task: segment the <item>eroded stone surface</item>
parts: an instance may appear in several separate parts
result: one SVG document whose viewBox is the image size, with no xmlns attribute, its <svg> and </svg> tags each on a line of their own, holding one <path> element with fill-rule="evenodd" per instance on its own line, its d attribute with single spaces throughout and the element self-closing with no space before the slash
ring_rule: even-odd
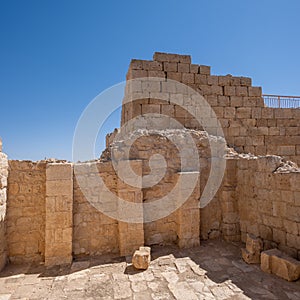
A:
<svg viewBox="0 0 300 300">
<path fill-rule="evenodd" d="M 272 250 L 265 251 L 261 253 L 261 269 L 266 272 L 274 274 L 289 281 L 297 281 L 300 277 L 300 261 L 299 261 L 288 256 L 277 249 L 270 249 Z"/>
<path fill-rule="evenodd" d="M 145 270 L 149 267 L 151 259 L 150 247 L 140 247 L 139 250 L 136 250 L 133 255 L 132 262 L 133 266 L 137 269 L 141 270 Z"/>
</svg>

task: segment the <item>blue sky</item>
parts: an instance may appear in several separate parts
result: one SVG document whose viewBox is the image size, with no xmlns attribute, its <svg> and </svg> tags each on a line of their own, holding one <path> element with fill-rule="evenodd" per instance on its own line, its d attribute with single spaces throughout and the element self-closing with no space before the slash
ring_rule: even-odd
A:
<svg viewBox="0 0 300 300">
<path fill-rule="evenodd" d="M 0 99 L 1 103 L 0 134 L 3 140 L 3 146 L 10 159 L 30 159 L 35 160 L 51 157 L 72 160 L 72 140 L 76 124 L 83 110 L 96 95 L 113 85 L 123 81 L 131 58 L 151 59 L 154 51 L 172 52 L 192 55 L 193 63 L 212 65 L 212 73 L 251 76 L 254 84 L 262 86 L 264 93 L 288 95 L 300 95 L 299 73 L 300 67 L 300 29 L 299 18 L 300 4 L 299 0 L 281 1 L 267 1 L 261 0 L 243 1 L 239 0 L 181 1 L 168 0 L 160 1 L 110 1 L 90 0 L 86 1 L 70 0 L 14 0 L 6 1 L 0 0 Z M 118 114 L 112 117 L 99 139 L 99 153 L 103 146 L 104 131 L 112 129 L 119 126 Z"/>
</svg>

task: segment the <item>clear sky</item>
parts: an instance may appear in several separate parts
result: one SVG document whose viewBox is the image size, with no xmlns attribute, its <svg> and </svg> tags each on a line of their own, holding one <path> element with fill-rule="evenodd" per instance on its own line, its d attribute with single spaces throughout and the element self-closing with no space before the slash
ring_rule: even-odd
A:
<svg viewBox="0 0 300 300">
<path fill-rule="evenodd" d="M 1 103 L 0 126 L 0 135 L 3 140 L 3 147 L 10 159 L 30 159 L 35 160 L 52 157 L 71 160 L 72 156 L 72 140 L 76 124 L 83 110 L 97 94 L 113 85 L 123 81 L 131 58 L 151 59 L 154 51 L 190 54 L 194 63 L 211 65 L 213 74 L 229 74 L 253 77 L 253 84 L 262 86 L 264 93 L 288 95 L 300 95 L 300 1 L 256 0 L 247 1 L 237 0 L 195 0 L 191 1 L 159 0 L 144 1 L 58 0 L 0 0 L 0 99 Z M 106 131 L 119 126 L 118 114 L 109 121 Z M 99 153 L 104 143 L 99 143 Z"/>
</svg>

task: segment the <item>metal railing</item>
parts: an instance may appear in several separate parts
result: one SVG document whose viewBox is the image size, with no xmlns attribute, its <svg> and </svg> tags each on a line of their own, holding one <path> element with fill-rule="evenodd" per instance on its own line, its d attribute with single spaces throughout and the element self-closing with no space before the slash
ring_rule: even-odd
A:
<svg viewBox="0 0 300 300">
<path fill-rule="evenodd" d="M 300 108 L 300 96 L 289 96 L 269 95 L 265 95 L 267 94 L 263 95 L 264 102 L 267 107 L 280 108 Z"/>
</svg>

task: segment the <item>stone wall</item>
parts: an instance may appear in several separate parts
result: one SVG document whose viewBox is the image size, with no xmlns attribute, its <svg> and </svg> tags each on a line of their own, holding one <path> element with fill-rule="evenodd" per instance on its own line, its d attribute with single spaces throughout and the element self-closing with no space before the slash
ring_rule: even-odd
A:
<svg viewBox="0 0 300 300">
<path fill-rule="evenodd" d="M 8 163 L 7 156 L 2 151 L 2 142 L 0 138 L 0 272 L 5 265 L 7 260 L 7 247 L 5 235 L 6 231 L 6 221 L 7 201 L 7 185 L 8 167 Z"/>
<path fill-rule="evenodd" d="M 155 245 L 176 244 L 182 247 L 186 247 L 200 244 L 200 211 L 199 207 L 200 191 L 200 184 L 205 185 L 209 171 L 209 164 L 210 150 L 208 146 L 209 137 L 207 133 L 198 131 L 177 129 L 178 130 L 155 130 L 149 131 L 145 130 L 125 131 L 125 136 L 118 136 L 123 134 L 116 132 L 112 133 L 115 139 L 110 145 L 110 153 L 105 152 L 102 158 L 118 160 L 141 161 L 142 165 L 141 175 L 143 176 L 142 189 L 143 215 L 144 222 L 143 227 L 143 242 L 147 245 Z M 164 197 L 168 197 L 176 186 L 180 183 L 181 176 L 189 176 L 192 172 L 197 172 L 197 178 L 202 174 L 199 179 L 195 184 L 195 189 L 182 207 L 175 202 L 182 196 L 178 194 L 173 194 L 171 201 L 170 206 L 163 206 L 155 208 L 155 203 Z M 192 153 L 188 144 L 186 145 L 189 149 L 186 157 L 180 157 L 178 148 L 174 144 L 183 145 L 187 142 L 186 138 L 189 134 L 194 141 L 196 149 L 199 153 Z M 197 155 L 201 166 L 201 172 L 199 171 L 191 154 Z M 181 158 L 188 163 L 181 170 Z M 170 214 L 164 215 L 164 210 L 168 210 L 171 206 L 175 206 L 170 210 Z M 181 186 L 182 190 L 187 187 Z M 148 185 L 149 181 L 153 183 Z M 126 136 L 127 132 L 130 136 Z"/>
<path fill-rule="evenodd" d="M 241 234 L 242 241 L 246 241 L 246 234 L 250 233 L 263 239 L 265 250 L 276 247 L 296 258 L 300 259 L 300 178 L 300 169 L 293 164 L 284 162 L 281 157 L 276 156 L 258 157 L 253 156 L 237 159 L 237 171 L 238 183 L 237 187 L 239 216 L 240 220 Z"/>
<path fill-rule="evenodd" d="M 7 235 L 8 253 L 10 261 L 15 262 L 40 262 L 44 261 L 45 253 L 45 210 L 46 188 L 46 161 L 37 162 L 10 160 L 9 163 L 8 190 L 7 215 Z"/>
<path fill-rule="evenodd" d="M 70 264 L 72 261 L 72 251 L 73 229 L 73 167 L 71 163 L 48 163 L 46 169 L 46 200 L 45 209 L 46 213 L 45 236 L 45 265 L 49 266 L 57 264 Z"/>
<path fill-rule="evenodd" d="M 240 241 L 240 226 L 238 205 L 237 201 L 238 197 L 236 189 L 238 184 L 237 173 L 237 159 L 235 155 L 231 156 L 229 153 L 225 158 L 226 162 L 226 167 L 222 183 L 218 191 L 212 200 L 208 205 L 201 209 L 200 213 L 201 215 L 201 238 L 205 240 L 210 239 L 223 238 L 229 241 Z"/>
<path fill-rule="evenodd" d="M 11 262 L 44 262 L 48 266 L 72 262 L 72 257 L 91 256 L 111 253 L 127 256 L 142 245 L 176 244 L 180 247 L 189 247 L 199 245 L 201 239 L 223 238 L 230 241 L 245 241 L 247 232 L 263 238 L 265 249 L 275 247 L 300 259 L 300 203 L 299 168 L 287 158 L 299 163 L 300 109 L 275 109 L 265 107 L 261 95 L 261 88 L 252 86 L 250 77 L 216 76 L 210 74 L 210 67 L 192 64 L 189 56 L 155 53 L 153 61 L 132 60 L 127 78 L 156 77 L 152 85 L 141 80 L 132 85 L 127 84 L 125 98 L 134 95 L 138 100 L 123 105 L 121 123 L 124 127 L 107 136 L 107 147 L 99 160 L 74 164 L 63 161 L 8 161 L 0 146 L 0 271 L 8 257 Z M 207 206 L 200 208 L 201 200 L 208 182 L 213 163 L 218 160 L 224 162 L 225 157 L 226 169 L 219 189 Z M 191 99 L 199 92 L 210 103 L 222 126 L 228 147 L 222 138 L 216 122 L 211 120 L 212 113 L 204 106 L 196 109 Z M 176 85 L 165 84 L 169 78 L 189 85 L 194 92 L 176 90 Z M 193 190 L 183 205 L 179 202 L 192 183 L 192 179 L 183 184 L 182 178 L 191 179 L 197 176 Z M 200 124 L 183 107 L 193 111 L 204 122 Z M 164 197 L 172 202 L 156 206 L 155 202 Z M 147 113 L 156 113 L 155 118 L 149 121 L 143 116 Z M 140 123 L 133 124 L 128 121 L 137 116 Z M 213 177 L 215 185 L 218 179 L 216 172 Z M 270 153 L 284 156 L 265 156 Z M 178 104 L 170 104 L 175 98 Z M 124 200 L 117 202 L 117 196 Z M 164 214 L 171 207 L 170 213 Z M 218 164 L 217 171 L 222 170 Z M 162 119 L 161 114 L 168 116 Z M 178 120 L 177 124 L 170 120 Z"/>
<path fill-rule="evenodd" d="M 287 159 L 300 163 L 300 109 L 265 108 L 262 96 L 262 87 L 253 87 L 251 78 L 237 77 L 231 75 L 221 76 L 211 75 L 210 67 L 191 63 L 191 56 L 161 53 L 154 53 L 153 61 L 141 60 L 132 60 L 127 75 L 127 80 L 149 77 L 156 77 L 159 81 L 150 85 L 141 80 L 131 84 L 127 84 L 127 94 L 138 100 L 123 105 L 121 125 L 125 124 L 134 117 L 148 113 L 156 113 L 169 116 L 177 120 L 187 128 L 201 129 L 199 123 L 183 107 L 194 106 L 190 96 L 183 93 L 182 99 L 178 100 L 178 92 L 174 86 L 165 84 L 169 80 L 175 80 L 189 86 L 203 96 L 214 110 L 222 126 L 228 145 L 243 153 L 252 153 L 256 155 L 280 155 Z M 182 105 L 176 105 L 169 103 L 173 98 Z M 155 99 L 158 94 L 163 100 Z M 204 113 L 200 111 L 199 116 Z"/>
<path fill-rule="evenodd" d="M 112 166 L 111 162 L 106 162 L 102 163 L 98 162 L 92 163 L 84 163 L 75 165 L 74 188 L 74 204 L 73 211 L 74 215 L 73 236 L 73 253 L 75 256 L 94 255 L 98 255 L 108 253 L 119 253 L 118 228 L 118 221 L 109 217 L 102 212 L 101 212 L 87 200 L 84 193 L 88 194 L 90 199 L 97 201 L 101 196 L 102 201 L 109 201 L 110 197 L 102 193 L 102 198 L 99 189 L 99 182 L 97 182 L 97 177 L 101 176 L 109 188 L 111 192 L 117 194 L 117 178 Z M 112 202 L 111 206 L 111 210 L 114 211 L 117 209 Z M 78 180 L 81 180 L 81 186 L 78 185 Z M 82 182 L 86 182 L 83 188 L 82 186 Z"/>
</svg>

